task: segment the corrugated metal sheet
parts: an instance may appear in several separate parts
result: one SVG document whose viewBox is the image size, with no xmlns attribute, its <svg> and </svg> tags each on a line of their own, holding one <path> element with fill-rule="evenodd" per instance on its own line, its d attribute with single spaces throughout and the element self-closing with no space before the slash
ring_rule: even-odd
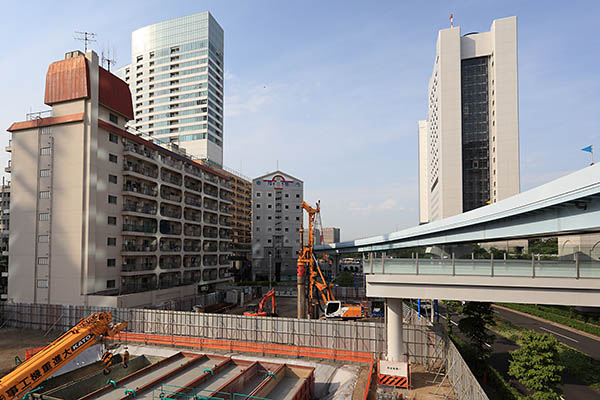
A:
<svg viewBox="0 0 600 400">
<path fill-rule="evenodd" d="M 108 71 L 101 67 L 99 67 L 99 103 L 108 108 L 125 116 L 130 120 L 134 118 L 131 94 L 128 85 L 123 81 Z"/>
<path fill-rule="evenodd" d="M 53 63 L 49 66 L 46 78 L 45 98 L 44 99 L 45 104 L 50 105 L 62 102 L 91 97 L 90 96 L 89 69 L 84 55 L 72 58 L 65 59 Z"/>
</svg>

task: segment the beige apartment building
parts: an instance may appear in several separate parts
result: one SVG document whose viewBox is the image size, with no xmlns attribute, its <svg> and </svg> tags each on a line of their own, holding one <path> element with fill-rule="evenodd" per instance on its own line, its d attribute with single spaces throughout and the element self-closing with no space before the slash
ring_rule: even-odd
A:
<svg viewBox="0 0 600 400">
<path fill-rule="evenodd" d="M 461 34 L 461 27 L 453 27 L 439 31 L 434 66 L 428 89 L 428 106 L 427 119 L 418 122 L 419 146 L 419 191 L 420 223 L 426 223 L 459 214 L 514 195 L 520 192 L 520 181 L 518 103 L 518 76 L 517 21 L 516 16 L 494 20 L 489 32 Z"/>
<path fill-rule="evenodd" d="M 336 243 L 340 242 L 340 229 L 338 228 L 332 227 L 322 228 L 322 244 L 329 244 Z"/>
<path fill-rule="evenodd" d="M 8 292 L 8 301 L 49 304 L 80 304 L 126 307 L 143 307 L 211 289 L 216 283 L 229 280 L 229 273 L 232 242 L 232 187 L 228 177 L 179 153 L 157 145 L 124 128 L 133 115 L 131 95 L 127 84 L 98 65 L 98 56 L 92 50 L 86 54 L 76 51 L 67 54 L 65 59 L 51 64 L 46 77 L 45 103 L 52 107 L 52 116 L 14 123 L 8 130 L 12 133 L 11 223 Z"/>
</svg>

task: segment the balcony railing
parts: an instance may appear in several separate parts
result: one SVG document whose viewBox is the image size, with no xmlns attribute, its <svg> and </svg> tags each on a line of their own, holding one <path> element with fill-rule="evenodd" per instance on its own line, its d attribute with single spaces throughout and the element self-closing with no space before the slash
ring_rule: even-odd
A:
<svg viewBox="0 0 600 400">
<path fill-rule="evenodd" d="M 128 232 L 137 232 L 150 233 L 154 234 L 157 230 L 156 226 L 150 225 L 139 224 L 131 223 L 124 223 L 123 226 L 123 231 Z"/>
<path fill-rule="evenodd" d="M 146 195 L 156 197 L 158 193 L 158 191 L 156 187 L 152 187 L 148 185 L 141 184 L 135 183 L 127 183 L 123 186 L 123 190 L 126 191 L 143 194 Z"/>
<path fill-rule="evenodd" d="M 133 152 L 146 157 L 153 159 L 155 159 L 155 153 L 144 146 L 139 145 L 131 143 L 126 143 L 125 146 L 124 151 Z"/>
<path fill-rule="evenodd" d="M 156 168 L 151 168 L 146 166 L 144 167 L 136 163 L 127 162 L 123 167 L 125 171 L 130 171 L 155 179 L 158 177 L 158 169 Z"/>
</svg>

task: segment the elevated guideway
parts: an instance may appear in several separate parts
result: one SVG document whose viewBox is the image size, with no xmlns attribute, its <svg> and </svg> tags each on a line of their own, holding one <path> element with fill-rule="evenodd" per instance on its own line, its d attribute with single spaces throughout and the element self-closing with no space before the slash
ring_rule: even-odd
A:
<svg viewBox="0 0 600 400">
<path fill-rule="evenodd" d="M 368 260 L 363 267 L 366 277 L 367 296 L 390 298 L 426 298 L 481 301 L 600 306 L 600 262 L 597 258 L 575 252 L 570 259 L 541 260 L 535 257 L 523 260 L 499 259 L 493 260 L 461 259 L 448 252 L 439 259 L 420 259 L 416 256 L 409 259 L 385 258 L 385 250 L 428 246 L 449 247 L 472 243 L 480 243 L 600 232 L 600 165 L 593 165 L 507 199 L 452 217 L 392 233 L 358 240 L 315 247 L 315 252 L 337 256 L 346 253 L 368 253 Z M 591 250 L 600 249 L 600 243 L 596 243 Z"/>
</svg>

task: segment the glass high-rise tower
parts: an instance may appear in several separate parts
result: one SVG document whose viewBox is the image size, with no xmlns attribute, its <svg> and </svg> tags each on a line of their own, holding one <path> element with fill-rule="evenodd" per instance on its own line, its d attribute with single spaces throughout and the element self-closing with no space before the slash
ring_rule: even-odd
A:
<svg viewBox="0 0 600 400">
<path fill-rule="evenodd" d="M 170 20 L 140 28 L 132 33 L 131 56 L 131 64 L 118 69 L 115 73 L 129 84 L 133 99 L 135 119 L 130 122 L 130 126 L 150 136 L 158 143 L 167 143 L 184 148 L 189 154 L 221 166 L 223 161 L 223 123 L 224 31 L 208 11 Z"/>
</svg>

